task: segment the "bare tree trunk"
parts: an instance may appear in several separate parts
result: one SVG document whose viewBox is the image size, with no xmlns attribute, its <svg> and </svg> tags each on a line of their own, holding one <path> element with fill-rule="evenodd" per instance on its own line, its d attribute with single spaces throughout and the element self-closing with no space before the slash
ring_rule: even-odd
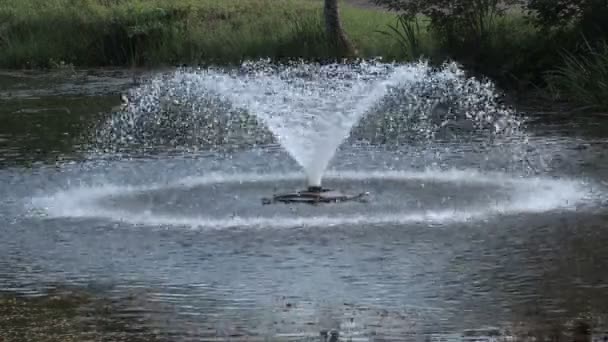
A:
<svg viewBox="0 0 608 342">
<path fill-rule="evenodd" d="M 338 0 L 324 0 L 324 14 L 326 30 L 329 40 L 330 45 L 335 49 L 336 53 L 342 56 L 350 57 L 354 56 L 358 53 L 348 38 L 344 31 L 343 31 L 339 16 L 338 4 Z"/>
</svg>

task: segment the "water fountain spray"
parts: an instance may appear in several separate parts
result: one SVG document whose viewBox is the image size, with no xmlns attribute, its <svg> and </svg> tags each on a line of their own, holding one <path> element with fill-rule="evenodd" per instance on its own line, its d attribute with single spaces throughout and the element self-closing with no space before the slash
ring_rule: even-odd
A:
<svg viewBox="0 0 608 342">
<path fill-rule="evenodd" d="M 432 112 L 438 102 L 452 101 L 447 112 L 435 125 L 442 126 L 450 119 L 457 116 L 472 123 L 476 130 L 478 125 L 488 125 L 497 130 L 503 129 L 512 113 L 496 106 L 494 86 L 464 76 L 462 70 L 452 64 L 436 69 L 423 62 L 408 64 L 390 64 L 374 62 L 323 65 L 304 63 L 280 65 L 257 61 L 246 63 L 235 69 L 178 70 L 167 77 L 158 77 L 147 84 L 132 91 L 128 108 L 109 125 L 111 141 L 126 141 L 162 137 L 162 143 L 172 140 L 163 136 L 167 133 L 185 129 L 189 130 L 174 137 L 175 141 L 198 136 L 209 146 L 227 146 L 231 140 L 247 141 L 247 136 L 255 136 L 255 144 L 260 142 L 260 135 L 249 130 L 252 126 L 265 127 L 270 134 L 304 170 L 306 177 L 306 190 L 278 195 L 264 202 L 307 202 L 312 203 L 358 199 L 365 197 L 366 193 L 350 195 L 324 188 L 322 184 L 323 175 L 339 146 L 349 135 L 351 131 L 366 114 L 388 112 L 398 113 L 397 121 L 410 114 L 419 122 L 431 123 L 437 121 Z M 388 103 L 394 107 L 390 111 L 383 107 Z M 249 122 L 249 118 L 255 118 L 256 124 Z M 262 137 L 262 145 L 269 140 Z"/>
<path fill-rule="evenodd" d="M 364 198 L 366 193 L 351 195 L 323 188 L 322 183 L 323 174 L 341 142 L 347 137 L 353 125 L 385 95 L 389 88 L 415 78 L 420 70 L 416 68 L 395 68 L 385 64 L 362 64 L 357 67 L 337 64 L 324 66 L 307 64 L 300 64 L 292 66 L 276 66 L 255 64 L 245 73 L 209 73 L 198 84 L 209 92 L 214 93 L 230 102 L 233 106 L 244 108 L 258 117 L 274 134 L 280 143 L 306 172 L 307 190 L 274 196 L 270 202 L 308 202 L 312 203 L 344 201 Z"/>
</svg>

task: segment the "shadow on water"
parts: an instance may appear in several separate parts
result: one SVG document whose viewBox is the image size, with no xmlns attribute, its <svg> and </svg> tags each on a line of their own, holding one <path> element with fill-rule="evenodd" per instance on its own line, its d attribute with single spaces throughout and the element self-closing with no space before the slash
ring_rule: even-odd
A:
<svg viewBox="0 0 608 342">
<path fill-rule="evenodd" d="M 95 121 L 99 115 L 117 102 L 115 96 L 83 98 L 39 98 L 35 100 L 13 100 L 4 102 L 0 119 L 0 140 L 1 162 L 5 165 L 26 165 L 36 162 L 54 163 L 67 159 L 71 159 L 78 155 L 78 147 L 81 141 L 83 132 L 89 128 L 91 121 Z"/>
<path fill-rule="evenodd" d="M 102 339 L 108 341 L 169 341 L 160 337 L 159 333 L 145 327 L 145 318 L 130 314 L 126 307 L 136 299 L 132 297 L 124 298 L 120 301 L 100 298 L 96 292 L 88 289 L 64 287 L 51 290 L 45 293 L 30 297 L 18 294 L 0 293 L 0 341 L 23 342 L 38 341 L 42 342 L 57 341 L 67 342 L 74 341 L 85 341 Z"/>
<path fill-rule="evenodd" d="M 64 160 L 77 158 L 82 149 L 81 145 L 90 130 L 114 109 L 121 104 L 120 96 L 122 92 L 138 83 L 145 73 L 138 71 L 106 70 L 87 70 L 83 71 L 29 72 L 0 72 L 0 165 L 30 165 L 35 162 L 53 163 Z"/>
</svg>

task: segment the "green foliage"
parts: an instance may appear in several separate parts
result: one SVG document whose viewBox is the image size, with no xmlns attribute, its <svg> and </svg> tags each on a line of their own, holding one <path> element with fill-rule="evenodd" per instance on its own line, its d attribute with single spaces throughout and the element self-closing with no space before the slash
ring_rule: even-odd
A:
<svg viewBox="0 0 608 342">
<path fill-rule="evenodd" d="M 373 0 L 378 4 L 399 12 L 400 22 L 388 31 L 397 38 L 404 49 L 418 55 L 424 51 L 428 57 L 438 62 L 448 59 L 457 60 L 471 70 L 493 78 L 506 85 L 521 85 L 536 81 L 540 78 L 529 58 L 540 51 L 537 47 L 546 45 L 536 29 L 515 6 L 521 4 L 522 0 Z M 421 37 L 430 42 L 423 49 L 419 42 Z M 422 17 L 428 24 L 422 26 L 417 23 Z M 426 36 L 422 31 L 426 31 Z"/>
<path fill-rule="evenodd" d="M 608 43 L 604 40 L 597 47 L 593 47 L 587 40 L 584 44 L 584 52 L 578 55 L 568 51 L 562 52 L 563 60 L 563 64 L 547 74 L 547 78 L 549 86 L 556 96 L 590 108 L 604 110 L 608 110 Z"/>
<path fill-rule="evenodd" d="M 317 15 L 311 16 L 293 18 L 293 25 L 290 29 L 291 31 L 289 36 L 294 38 L 283 41 L 278 47 L 276 58 L 288 58 L 292 55 L 293 51 L 300 51 L 300 57 L 309 59 L 318 58 L 328 58 L 333 55 L 331 46 L 328 43 L 326 32 L 321 19 L 320 10 Z"/>
<path fill-rule="evenodd" d="M 599 37 L 608 33 L 608 22 L 606 19 L 608 15 L 608 1 L 604 0 L 530 0 L 527 6 L 530 15 L 534 18 L 537 25 L 545 29 L 556 29 L 561 30 L 573 27 L 589 38 Z"/>
<path fill-rule="evenodd" d="M 423 28 L 421 24 L 421 21 L 418 16 L 411 16 L 407 14 L 399 14 L 396 19 L 396 23 L 387 25 L 389 29 L 377 31 L 387 36 L 393 37 L 402 49 L 402 53 L 410 60 L 416 60 L 423 56 L 422 36 L 423 32 L 422 33 Z"/>
<path fill-rule="evenodd" d="M 35 0 L 1 0 L 0 8 L 0 67 L 51 67 L 62 64 L 78 66 L 116 66 L 213 63 L 236 63 L 246 58 L 269 57 L 274 58 L 331 56 L 331 52 L 326 45 L 321 12 L 321 2 L 294 0 L 254 0 L 232 1 L 195 0 L 50 0 L 42 2 Z M 379 34 L 369 34 L 393 18 L 391 14 L 343 6 L 343 23 L 365 57 L 395 51 L 393 42 Z"/>
<path fill-rule="evenodd" d="M 370 10 L 364 10 L 357 8 L 347 6 L 343 4 L 341 7 L 341 16 L 343 26 L 349 37 L 359 51 L 362 57 L 376 57 L 381 56 L 388 60 L 402 60 L 407 57 L 397 42 L 391 37 L 377 32 L 395 21 L 395 16 L 384 11 Z"/>
<path fill-rule="evenodd" d="M 599 42 L 600 48 L 604 40 L 608 35 L 608 1 L 604 0 L 530 0 L 528 7 L 528 14 L 532 18 L 535 25 L 542 31 L 543 35 L 550 37 L 554 40 L 559 42 L 561 49 L 566 49 L 573 53 L 586 55 L 589 51 L 588 50 L 589 45 L 594 46 Z M 585 44 L 579 44 L 581 36 L 585 37 Z"/>
<path fill-rule="evenodd" d="M 0 67 L 51 68 L 67 68 L 89 66 L 151 66 L 167 64 L 235 63 L 252 58 L 284 59 L 289 58 L 328 59 L 337 54 L 328 43 L 323 23 L 322 0 L 242 0 L 236 1 L 190 0 L 0 0 Z M 547 85 L 560 97 L 607 109 L 606 82 L 608 59 L 605 38 L 608 34 L 608 0 L 530 0 L 522 7 L 522 0 L 373 0 L 389 9 L 399 11 L 398 16 L 386 11 L 368 10 L 341 5 L 342 25 L 362 57 L 383 57 L 387 60 L 415 60 L 422 56 L 439 63 L 447 59 L 457 60 L 471 71 L 491 77 L 503 86 L 525 89 Z M 580 35 L 587 37 L 585 44 L 580 45 Z"/>
<path fill-rule="evenodd" d="M 437 38 L 443 39 L 445 44 L 451 46 L 459 44 L 463 45 L 474 44 L 478 47 L 485 41 L 497 18 L 502 17 L 510 6 L 521 3 L 521 0 L 374 0 L 377 4 L 385 6 L 390 9 L 401 12 L 407 17 L 412 18 L 422 15 L 429 18 L 431 28 L 438 33 Z"/>
<path fill-rule="evenodd" d="M 556 49 L 553 45 L 553 41 L 544 36 L 520 13 L 511 13 L 511 14 L 498 18 L 493 22 L 492 26 L 488 28 L 485 39 L 481 42 L 478 49 L 465 44 L 453 46 L 449 49 L 444 49 L 443 53 L 460 60 L 472 70 L 481 73 L 498 81 L 503 85 L 520 89 L 543 82 L 542 72 L 557 62 L 556 54 L 547 53 Z"/>
</svg>

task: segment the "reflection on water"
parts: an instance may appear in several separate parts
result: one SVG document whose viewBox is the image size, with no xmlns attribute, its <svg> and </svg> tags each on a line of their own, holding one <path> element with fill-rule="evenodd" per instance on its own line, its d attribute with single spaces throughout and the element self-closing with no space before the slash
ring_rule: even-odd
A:
<svg viewBox="0 0 608 342">
<path fill-rule="evenodd" d="M 96 340 L 100 337 L 113 341 L 161 341 L 159 334 L 145 326 L 145 318 L 137 314 L 130 313 L 128 308 L 136 298 L 123 298 L 119 303 L 113 300 L 98 298 L 88 289 L 69 288 L 62 288 L 52 290 L 44 294 L 31 297 L 9 294 L 0 295 L 0 340 L 5 341 L 25 342 L 34 341 L 75 341 Z"/>
<path fill-rule="evenodd" d="M 0 78 L 0 194 L 0 341 L 283 341 L 607 341 L 608 319 L 608 235 L 605 191 L 608 180 L 608 138 L 597 120 L 532 126 L 527 164 L 537 175 L 561 184 L 566 175 L 589 192 L 590 201 L 571 208 L 497 214 L 477 220 L 437 223 L 423 219 L 401 222 L 370 223 L 380 202 L 367 207 L 322 210 L 327 217 L 352 210 L 368 221 L 330 226 L 275 225 L 239 227 L 186 226 L 133 224 L 127 221 L 76 215 L 81 203 L 51 196 L 63 190 L 96 185 L 165 185 L 190 176 L 293 170 L 293 163 L 278 152 L 238 152 L 228 156 L 191 154 L 179 157 L 82 161 L 88 130 L 120 103 L 117 90 L 132 80 L 129 76 L 51 87 L 57 80 Z M 218 218 L 246 212 L 250 217 L 270 214 L 244 204 L 276 190 L 263 188 L 270 183 L 240 184 L 234 183 L 181 188 L 161 187 L 154 191 L 127 195 L 120 193 L 104 199 L 116 209 L 136 210 L 141 217 L 162 213 L 175 217 L 201 214 L 212 207 Z M 436 145 L 406 147 L 401 151 L 345 150 L 336 155 L 335 168 L 355 171 L 354 176 L 372 170 L 403 169 L 434 164 L 477 170 L 489 166 L 508 173 L 498 155 L 469 147 Z M 368 187 L 387 195 L 385 207 L 401 214 L 410 210 L 450 206 L 454 214 L 494 198 L 508 200 L 514 194 L 489 187 L 462 187 L 463 175 L 454 183 L 442 184 L 423 179 L 415 182 L 341 181 L 340 187 Z M 29 210 L 32 198 L 46 197 L 64 206 L 65 215 L 54 216 Z M 314 209 L 280 208 L 281 215 L 319 215 Z M 538 205 L 556 200 L 563 192 L 555 191 L 535 201 Z M 526 190 L 542 197 L 541 186 Z"/>
<path fill-rule="evenodd" d="M 341 307 L 317 315 L 328 322 L 321 325 L 314 321 L 306 322 L 307 328 L 282 333 L 277 331 L 271 335 L 268 330 L 273 324 L 265 326 L 266 330 L 245 328 L 236 321 L 225 324 L 218 328 L 185 323 L 183 319 L 171 317 L 183 313 L 163 311 L 158 306 L 154 312 L 146 294 L 134 293 L 119 299 L 109 299 L 101 297 L 88 289 L 54 289 L 42 296 L 26 297 L 7 294 L 0 296 L 0 338 L 4 341 L 24 342 L 35 341 L 80 341 L 91 340 L 126 341 L 344 341 L 416 341 L 445 342 L 546 341 L 603 342 L 608 340 L 608 331 L 605 326 L 599 325 L 597 317 L 577 317 L 559 322 L 538 322 L 534 320 L 520 321 L 498 327 L 488 326 L 443 332 L 435 330 L 421 331 L 416 328 L 417 323 L 408 313 L 365 307 L 359 307 L 346 303 Z M 308 310 L 284 300 L 281 306 L 277 306 L 274 312 L 283 327 L 296 324 L 291 321 L 305 319 L 306 313 L 301 316 L 297 313 Z M 342 310 L 342 320 L 335 314 Z M 323 326 L 334 326 L 330 330 Z"/>
</svg>

